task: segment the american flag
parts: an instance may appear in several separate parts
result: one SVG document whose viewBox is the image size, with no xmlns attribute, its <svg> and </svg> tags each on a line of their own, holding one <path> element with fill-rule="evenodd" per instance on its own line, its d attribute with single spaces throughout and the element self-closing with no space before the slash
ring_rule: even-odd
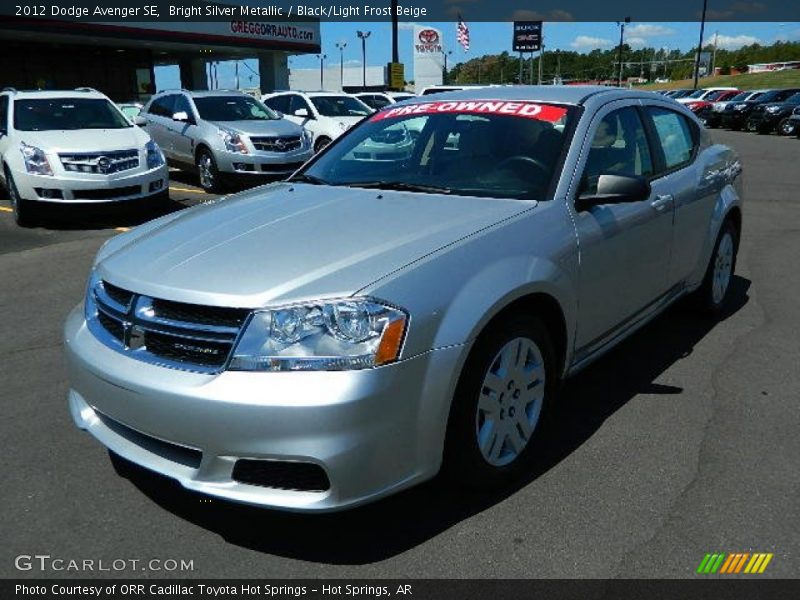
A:
<svg viewBox="0 0 800 600">
<path fill-rule="evenodd" d="M 458 17 L 457 32 L 457 41 L 463 48 L 465 53 L 469 50 L 470 40 L 469 28 L 463 20 L 460 13 Z"/>
</svg>

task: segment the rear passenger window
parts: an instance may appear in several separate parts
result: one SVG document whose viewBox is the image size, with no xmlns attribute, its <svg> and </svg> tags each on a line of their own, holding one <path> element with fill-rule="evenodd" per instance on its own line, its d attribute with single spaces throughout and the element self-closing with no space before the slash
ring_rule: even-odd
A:
<svg viewBox="0 0 800 600">
<path fill-rule="evenodd" d="M 588 157 L 581 188 L 581 193 L 596 193 L 599 176 L 603 174 L 610 174 L 648 177 L 654 172 L 652 159 L 643 124 L 637 110 L 631 106 L 608 113 L 597 125 Z"/>
<path fill-rule="evenodd" d="M 169 95 L 154 99 L 151 104 L 148 111 L 151 115 L 171 118 L 174 114 L 172 110 L 176 96 L 174 95 Z"/>
<path fill-rule="evenodd" d="M 275 110 L 285 114 L 289 114 L 289 103 L 290 99 L 288 95 L 283 95 L 281 96 L 277 96 L 265 99 L 264 102 L 267 106 Z"/>
<path fill-rule="evenodd" d="M 696 142 L 692 126 L 684 116 L 671 110 L 655 107 L 648 107 L 648 112 L 652 119 L 664 156 L 666 169 L 671 170 L 689 163 L 693 159 Z"/>
</svg>

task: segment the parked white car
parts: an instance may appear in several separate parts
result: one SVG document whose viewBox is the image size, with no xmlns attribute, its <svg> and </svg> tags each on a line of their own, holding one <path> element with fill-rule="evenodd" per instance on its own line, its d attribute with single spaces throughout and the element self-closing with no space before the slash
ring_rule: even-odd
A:
<svg viewBox="0 0 800 600">
<path fill-rule="evenodd" d="M 8 89 L 0 93 L 0 181 L 7 191 L 16 222 L 21 226 L 31 226 L 35 221 L 35 209 L 42 206 L 60 204 L 134 201 L 152 198 L 160 201 L 168 199 L 168 171 L 162 151 L 146 132 L 132 123 L 111 100 L 101 93 L 87 87 L 69 91 L 40 91 L 24 92 Z"/>
<path fill-rule="evenodd" d="M 711 87 L 707 88 L 699 89 L 689 95 L 676 99 L 676 102 L 683 104 L 705 100 L 709 96 L 714 92 L 723 91 L 739 90 L 735 87 Z"/>
<path fill-rule="evenodd" d="M 315 151 L 320 151 L 343 133 L 374 111 L 360 100 L 349 94 L 329 92 L 301 92 L 289 91 L 263 95 L 262 101 L 271 108 L 280 112 L 289 120 L 299 124 L 311 132 Z"/>
<path fill-rule="evenodd" d="M 360 100 L 375 110 L 379 110 L 389 105 L 416 97 L 414 94 L 403 92 L 360 92 L 353 95 Z"/>
</svg>

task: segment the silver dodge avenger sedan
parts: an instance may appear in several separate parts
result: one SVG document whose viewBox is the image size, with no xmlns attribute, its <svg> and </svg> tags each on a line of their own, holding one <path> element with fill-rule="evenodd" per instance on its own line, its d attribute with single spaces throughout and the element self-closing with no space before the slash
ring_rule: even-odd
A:
<svg viewBox="0 0 800 600">
<path fill-rule="evenodd" d="M 71 375 L 69 404 L 74 421 L 117 455 L 176 480 L 189 489 L 230 500 L 296 511 L 329 511 L 355 506 L 401 490 L 445 471 L 467 484 L 497 485 L 519 474 L 538 450 L 536 441 L 562 380 L 588 365 L 681 297 L 691 294 L 697 307 L 713 315 L 727 300 L 741 231 L 742 178 L 740 160 L 730 148 L 713 143 L 689 110 L 656 94 L 592 87 L 517 87 L 466 90 L 394 105 L 371 115 L 284 182 L 272 184 L 152 221 L 107 242 L 98 254 L 82 304 L 68 317 L 65 334 Z M 364 152 L 376 143 L 398 146 L 398 152 Z"/>
</svg>

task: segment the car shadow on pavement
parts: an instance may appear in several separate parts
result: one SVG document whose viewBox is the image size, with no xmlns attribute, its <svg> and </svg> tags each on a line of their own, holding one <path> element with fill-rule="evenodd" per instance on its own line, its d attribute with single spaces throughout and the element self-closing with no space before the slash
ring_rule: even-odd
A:
<svg viewBox="0 0 800 600">
<path fill-rule="evenodd" d="M 109 203 L 101 205 L 56 205 L 48 207 L 46 212 L 40 210 L 36 217 L 38 227 L 60 231 L 93 230 L 102 229 L 131 228 L 167 214 L 187 208 L 182 204 L 172 199 L 168 201 L 157 203 L 145 201 L 133 201 L 129 203 Z"/>
<path fill-rule="evenodd" d="M 246 506 L 207 497 L 181 488 L 177 483 L 145 470 L 117 457 L 112 457 L 116 469 L 158 505 L 179 517 L 218 534 L 230 543 L 256 551 L 299 560 L 345 565 L 367 564 L 387 559 L 419 545 L 456 524 L 497 504 L 527 485 L 535 485 L 536 479 L 560 463 L 594 434 L 608 418 L 638 394 L 681 394 L 683 388 L 655 383 L 660 375 L 677 361 L 690 356 L 695 346 L 719 323 L 739 311 L 748 301 L 749 280 L 735 275 L 731 283 L 732 299 L 726 312 L 715 319 L 706 319 L 678 304 L 565 384 L 560 399 L 551 414 L 551 421 L 541 440 L 540 451 L 527 474 L 511 486 L 487 491 L 464 490 L 446 482 L 441 477 L 373 504 L 340 513 L 316 515 L 292 514 Z"/>
</svg>

